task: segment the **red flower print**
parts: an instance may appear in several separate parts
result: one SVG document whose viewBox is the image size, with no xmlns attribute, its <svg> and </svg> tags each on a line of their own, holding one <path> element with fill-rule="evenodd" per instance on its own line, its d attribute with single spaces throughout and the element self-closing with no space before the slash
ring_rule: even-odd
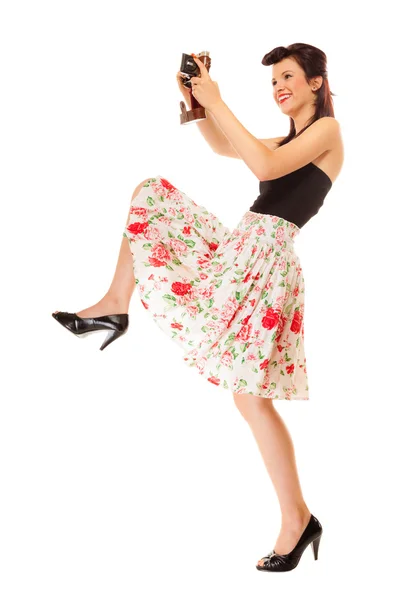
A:
<svg viewBox="0 0 400 600">
<path fill-rule="evenodd" d="M 219 379 L 214 376 L 211 377 L 207 380 L 216 385 L 220 385 L 220 379 Z"/>
<path fill-rule="evenodd" d="M 168 191 L 172 191 L 176 189 L 178 189 L 174 186 L 168 181 L 166 179 L 160 178 L 160 181 L 163 187 L 167 189 Z"/>
<path fill-rule="evenodd" d="M 127 228 L 127 230 L 131 233 L 135 235 L 143 232 L 148 227 L 149 223 L 150 222 L 139 223 L 141 222 L 137 222 L 130 224 Z"/>
<path fill-rule="evenodd" d="M 157 267 L 165 266 L 166 264 L 166 262 L 165 261 L 161 261 L 156 258 L 152 256 L 151 255 L 148 259 L 149 262 L 152 266 Z"/>
<path fill-rule="evenodd" d="M 219 244 L 213 242 L 212 241 L 209 245 L 210 250 L 213 252 L 218 248 Z"/>
<path fill-rule="evenodd" d="M 291 324 L 290 330 L 296 334 L 300 332 L 302 323 L 302 318 L 300 310 L 296 310 Z"/>
<path fill-rule="evenodd" d="M 251 273 L 250 270 L 244 279 L 243 278 L 243 283 L 246 283 L 251 277 Z"/>
<path fill-rule="evenodd" d="M 294 369 L 294 364 L 292 363 L 291 365 L 287 366 L 286 365 L 286 370 L 288 374 L 289 374 L 293 373 Z"/>
<path fill-rule="evenodd" d="M 146 310 L 149 308 L 149 305 L 146 303 L 141 299 L 141 301 Z"/>
<path fill-rule="evenodd" d="M 252 331 L 252 324 L 250 323 L 251 324 L 246 324 L 241 328 L 236 337 L 236 339 L 244 342 L 248 341 Z"/>
<path fill-rule="evenodd" d="M 170 240 L 170 245 L 173 251 L 179 256 L 186 252 L 188 249 L 187 244 L 179 239 L 175 238 L 174 238 Z"/>
<path fill-rule="evenodd" d="M 173 282 L 171 289 L 175 294 L 182 296 L 189 293 L 192 289 L 192 285 L 179 282 Z"/>
<path fill-rule="evenodd" d="M 183 329 L 183 325 L 180 323 L 171 323 L 171 327 L 175 329 L 181 330 Z"/>
<path fill-rule="evenodd" d="M 248 322 L 250 318 L 250 315 L 247 315 L 242 321 L 242 325 L 247 325 Z"/>
<path fill-rule="evenodd" d="M 182 231 L 183 234 L 185 235 L 189 235 L 190 233 L 191 228 L 189 226 L 185 226 Z"/>
<path fill-rule="evenodd" d="M 269 359 L 266 359 L 259 365 L 260 369 L 266 370 L 268 366 L 269 362 Z"/>
<path fill-rule="evenodd" d="M 152 257 L 156 258 L 159 260 L 166 261 L 171 260 L 171 256 L 169 251 L 166 249 L 162 243 L 158 243 L 152 247 Z"/>
<path fill-rule="evenodd" d="M 136 214 L 134 215 L 139 216 L 146 217 L 148 212 L 147 209 L 140 207 L 132 206 L 130 212 Z"/>
<path fill-rule="evenodd" d="M 267 311 L 262 320 L 262 326 L 268 329 L 268 330 L 272 330 L 277 324 L 279 319 L 279 315 L 272 307 L 268 307 Z"/>
</svg>

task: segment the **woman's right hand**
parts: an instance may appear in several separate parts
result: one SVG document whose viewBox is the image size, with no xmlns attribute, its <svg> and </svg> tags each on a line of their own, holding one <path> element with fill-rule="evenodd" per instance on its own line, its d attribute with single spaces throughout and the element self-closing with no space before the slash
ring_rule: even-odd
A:
<svg viewBox="0 0 400 600">
<path fill-rule="evenodd" d="M 178 70 L 176 77 L 178 84 L 178 86 L 186 102 L 187 106 L 190 110 L 191 107 L 190 100 L 191 93 L 190 89 L 185 87 L 182 82 L 182 76 L 180 72 Z"/>
</svg>

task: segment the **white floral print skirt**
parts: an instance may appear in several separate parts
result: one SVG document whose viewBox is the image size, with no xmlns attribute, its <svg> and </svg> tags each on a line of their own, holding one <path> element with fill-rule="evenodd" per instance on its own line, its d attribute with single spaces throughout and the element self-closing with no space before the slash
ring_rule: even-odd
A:
<svg viewBox="0 0 400 600">
<path fill-rule="evenodd" d="M 184 192 L 178 189 L 162 176 L 158 175 L 146 181 L 132 200 L 129 218 L 123 233 L 129 240 L 136 286 L 143 306 L 160 328 L 183 349 L 183 360 L 211 383 L 235 393 L 245 393 L 278 400 L 308 400 L 308 382 L 304 344 L 304 278 L 299 258 L 294 250 L 294 240 L 300 230 L 295 224 L 277 216 L 246 211 L 235 228 L 231 230 L 206 208 L 197 204 Z"/>
</svg>

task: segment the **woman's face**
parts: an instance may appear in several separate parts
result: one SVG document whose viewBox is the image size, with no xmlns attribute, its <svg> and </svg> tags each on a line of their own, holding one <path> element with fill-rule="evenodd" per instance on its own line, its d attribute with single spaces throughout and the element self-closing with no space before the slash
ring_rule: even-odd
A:
<svg viewBox="0 0 400 600">
<path fill-rule="evenodd" d="M 307 82 L 304 72 L 296 61 L 290 58 L 286 58 L 272 66 L 272 79 L 271 83 L 273 91 L 273 96 L 275 101 L 281 109 L 282 112 L 288 115 L 298 111 L 299 108 L 313 100 L 313 94 L 310 86 Z M 289 94 L 288 99 L 279 100 L 279 96 L 283 96 Z"/>
</svg>

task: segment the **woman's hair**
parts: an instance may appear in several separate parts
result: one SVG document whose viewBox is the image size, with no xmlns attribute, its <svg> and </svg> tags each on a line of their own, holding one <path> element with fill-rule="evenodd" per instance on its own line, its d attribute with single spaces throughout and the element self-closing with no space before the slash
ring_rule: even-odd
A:
<svg viewBox="0 0 400 600">
<path fill-rule="evenodd" d="M 262 60 L 262 64 L 267 66 L 278 63 L 284 59 L 289 57 L 294 59 L 304 71 L 307 82 L 310 83 L 311 79 L 322 75 L 323 79 L 322 84 L 316 93 L 315 110 L 314 114 L 306 125 L 300 132 L 296 134 L 294 121 L 290 116 L 290 130 L 286 138 L 279 143 L 278 147 L 286 144 L 299 135 L 313 123 L 317 120 L 325 116 L 334 117 L 334 113 L 333 102 L 331 96 L 337 95 L 330 91 L 329 83 L 327 78 L 326 61 L 326 54 L 321 50 L 312 45 L 301 43 L 295 43 L 286 47 L 280 46 L 275 48 L 264 56 Z"/>
</svg>

